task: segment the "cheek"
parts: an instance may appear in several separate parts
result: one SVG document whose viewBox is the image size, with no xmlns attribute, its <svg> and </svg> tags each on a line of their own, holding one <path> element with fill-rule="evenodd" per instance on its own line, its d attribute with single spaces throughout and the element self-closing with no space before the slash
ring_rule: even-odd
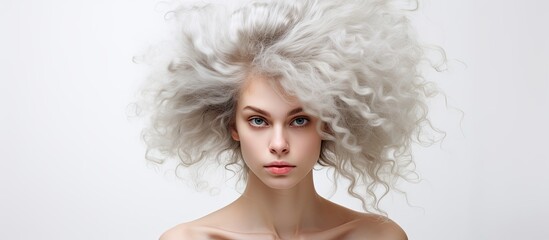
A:
<svg viewBox="0 0 549 240">
<path fill-rule="evenodd" d="M 292 145 L 293 150 L 296 150 L 300 152 L 300 154 L 309 159 L 312 161 L 316 161 L 320 155 L 321 145 L 321 138 L 315 130 L 314 132 L 309 132 L 306 134 L 298 137 L 297 141 L 294 141 L 293 147 Z"/>
<path fill-rule="evenodd" d="M 242 137 L 241 138 L 240 145 L 242 153 L 243 153 L 244 157 L 249 156 L 257 155 L 258 154 L 258 150 L 260 147 L 259 141 L 250 141 L 244 136 Z"/>
<path fill-rule="evenodd" d="M 261 134 L 254 133 L 251 129 L 240 128 L 239 132 L 240 144 L 240 150 L 242 154 L 243 159 L 247 165 L 254 164 L 252 163 L 261 160 L 262 155 L 265 151 L 265 142 Z"/>
</svg>

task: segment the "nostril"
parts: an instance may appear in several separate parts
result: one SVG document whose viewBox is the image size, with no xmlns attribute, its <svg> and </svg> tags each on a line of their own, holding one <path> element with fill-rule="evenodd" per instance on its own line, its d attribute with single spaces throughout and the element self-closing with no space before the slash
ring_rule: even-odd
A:
<svg viewBox="0 0 549 240">
<path fill-rule="evenodd" d="M 273 146 L 269 148 L 270 153 L 275 154 L 287 154 L 289 151 L 288 145 L 284 145 L 286 146 L 281 146 L 277 147 Z"/>
</svg>

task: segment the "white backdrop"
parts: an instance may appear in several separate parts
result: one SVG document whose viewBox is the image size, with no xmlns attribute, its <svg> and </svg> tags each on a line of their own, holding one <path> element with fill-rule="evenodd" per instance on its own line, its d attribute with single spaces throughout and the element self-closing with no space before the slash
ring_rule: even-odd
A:
<svg viewBox="0 0 549 240">
<path fill-rule="evenodd" d="M 0 10 L 0 142 L 0 239 L 156 239 L 167 228 L 203 215 L 232 201 L 238 194 L 229 188 L 216 196 L 196 192 L 176 180 L 173 175 L 150 167 L 144 159 L 144 146 L 139 140 L 140 122 L 126 118 L 127 108 L 145 72 L 144 67 L 131 62 L 132 57 L 160 38 L 165 28 L 156 0 L 106 0 L 84 1 L 54 0 L 2 0 Z M 549 155 L 547 151 L 549 131 L 549 33 L 548 1 L 540 0 L 512 1 L 424 0 L 416 17 L 418 27 L 425 41 L 444 46 L 450 59 L 449 72 L 432 76 L 448 96 L 449 108 L 444 107 L 440 98 L 433 100 L 432 118 L 435 124 L 449 134 L 441 145 L 417 149 L 418 168 L 425 182 L 405 185 L 412 207 L 401 197 L 387 198 L 383 206 L 406 231 L 411 239 L 429 240 L 500 239 L 547 239 L 549 229 L 546 225 L 549 214 Z M 331 199 L 356 209 L 357 202 L 339 192 Z M 328 187 L 319 187 L 320 194 L 328 194 Z M 321 175 L 318 184 L 328 185 Z M 457 109 L 464 111 L 463 120 Z"/>
</svg>

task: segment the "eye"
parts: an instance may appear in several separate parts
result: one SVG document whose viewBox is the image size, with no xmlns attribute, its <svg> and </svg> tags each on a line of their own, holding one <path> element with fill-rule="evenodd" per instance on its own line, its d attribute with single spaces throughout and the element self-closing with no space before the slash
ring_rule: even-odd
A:
<svg viewBox="0 0 549 240">
<path fill-rule="evenodd" d="M 251 126 L 256 127 L 265 127 L 267 124 L 265 120 L 261 118 L 257 117 L 253 117 L 248 120 L 248 121 Z"/>
<path fill-rule="evenodd" d="M 309 121 L 309 119 L 305 117 L 298 117 L 294 119 L 291 123 L 292 126 L 301 127 L 307 125 Z"/>
</svg>

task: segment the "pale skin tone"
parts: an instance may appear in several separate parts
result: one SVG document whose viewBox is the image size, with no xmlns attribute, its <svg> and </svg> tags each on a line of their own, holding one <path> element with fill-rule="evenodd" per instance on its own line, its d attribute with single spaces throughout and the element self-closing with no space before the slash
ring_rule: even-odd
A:
<svg viewBox="0 0 549 240">
<path fill-rule="evenodd" d="M 304 112 L 301 104 L 294 97 L 278 94 L 274 89 L 269 79 L 256 74 L 250 74 L 239 96 L 234 128 L 230 131 L 232 138 L 240 143 L 243 158 L 249 169 L 247 185 L 241 197 L 225 207 L 202 218 L 176 226 L 163 234 L 160 240 L 203 239 L 214 239 L 218 240 L 233 239 L 245 240 L 306 239 L 323 240 L 336 239 L 407 240 L 406 234 L 397 224 L 386 218 L 376 215 L 357 212 L 338 205 L 318 195 L 314 187 L 312 169 L 320 155 L 321 138 L 316 129 L 318 119 Z"/>
</svg>

